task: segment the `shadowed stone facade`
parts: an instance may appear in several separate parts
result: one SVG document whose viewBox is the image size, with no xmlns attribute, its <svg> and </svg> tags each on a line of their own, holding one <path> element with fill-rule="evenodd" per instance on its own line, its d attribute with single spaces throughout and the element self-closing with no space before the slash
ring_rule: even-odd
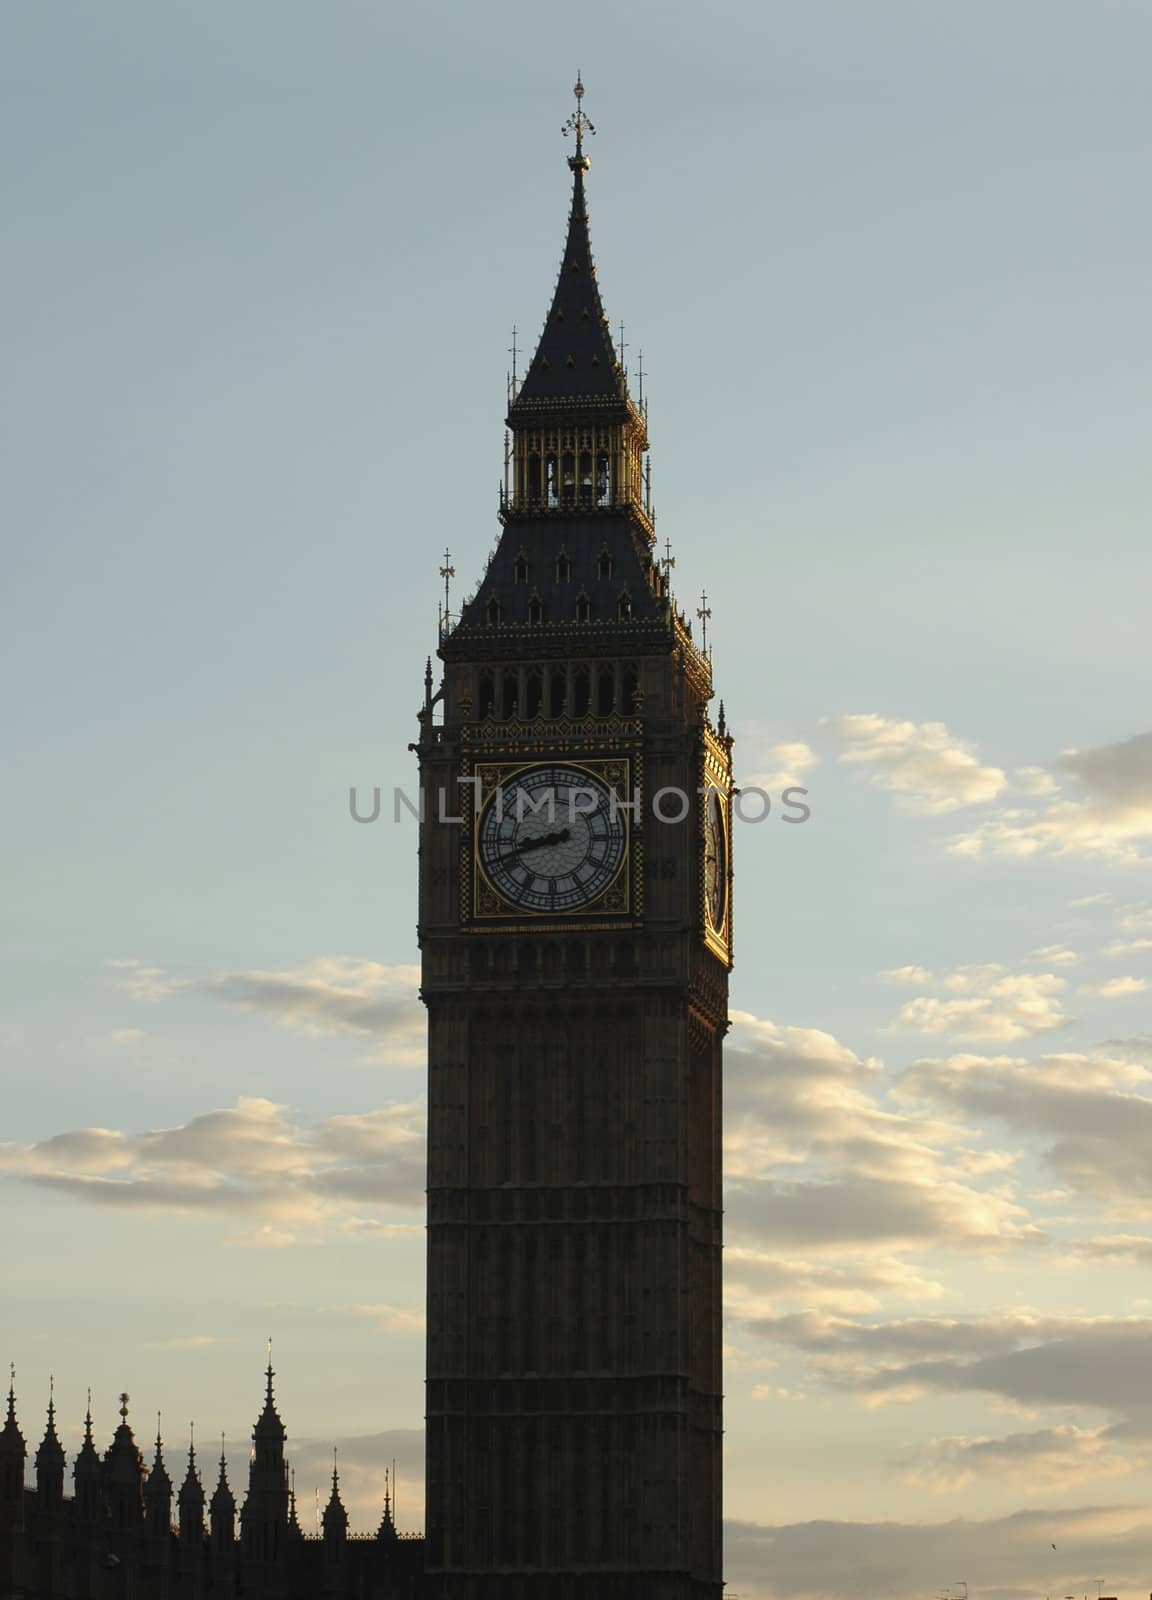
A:
<svg viewBox="0 0 1152 1600">
<path fill-rule="evenodd" d="M 510 442 L 498 545 L 475 593 L 442 627 L 440 685 L 428 670 L 418 749 L 425 806 L 420 861 L 422 992 L 429 1018 L 427 1460 L 426 1540 L 430 1588 L 440 1600 L 717 1600 L 721 1592 L 721 1059 L 731 942 L 731 738 L 709 715 L 713 671 L 670 591 L 671 562 L 658 560 L 648 490 L 646 409 L 632 399 L 601 302 L 587 231 L 585 121 L 578 103 L 571 211 L 559 279 L 538 349 L 507 413 Z M 503 817 L 514 793 L 551 780 L 588 783 L 597 804 L 592 820 Z"/>
</svg>

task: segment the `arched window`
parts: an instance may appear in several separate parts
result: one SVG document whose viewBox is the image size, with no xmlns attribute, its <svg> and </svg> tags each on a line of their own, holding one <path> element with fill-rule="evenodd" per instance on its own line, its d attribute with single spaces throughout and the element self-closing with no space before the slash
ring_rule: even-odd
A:
<svg viewBox="0 0 1152 1600">
<path fill-rule="evenodd" d="M 509 671 L 504 674 L 502 711 L 505 718 L 513 718 L 519 715 L 519 686 L 518 673 Z"/>
<path fill-rule="evenodd" d="M 487 602 L 485 614 L 487 624 L 491 626 L 498 625 L 502 619 L 502 609 L 499 600 L 494 597 Z"/>
<path fill-rule="evenodd" d="M 605 546 L 599 555 L 597 572 L 600 579 L 609 579 L 613 576 L 614 563 L 611 555 Z"/>
<path fill-rule="evenodd" d="M 638 688 L 638 673 L 636 667 L 627 667 L 624 672 L 623 710 L 627 713 L 634 710 Z"/>
<path fill-rule="evenodd" d="M 566 707 L 567 685 L 566 672 L 562 669 L 553 669 L 550 681 L 550 690 L 549 713 L 554 719 L 560 717 L 564 714 Z"/>
<path fill-rule="evenodd" d="M 564 503 L 571 504 L 575 497 L 575 459 L 572 452 L 565 452 L 562 461 L 561 486 L 561 495 Z"/>
<path fill-rule="evenodd" d="M 582 504 L 592 504 L 594 487 L 593 480 L 593 459 L 590 451 L 583 451 L 580 456 L 579 463 L 579 497 Z"/>
<path fill-rule="evenodd" d="M 534 593 L 529 600 L 528 614 L 529 624 L 538 625 L 543 622 L 543 607 L 541 599 L 538 593 Z"/>
<path fill-rule="evenodd" d="M 479 715 L 481 719 L 492 717 L 494 712 L 495 688 L 493 676 L 489 673 L 483 673 L 480 678 L 479 687 Z"/>
<path fill-rule="evenodd" d="M 571 581 L 572 571 L 572 563 L 566 551 L 562 549 L 556 560 L 555 574 L 557 582 L 565 583 Z"/>
<path fill-rule="evenodd" d="M 626 589 L 619 596 L 617 608 L 619 618 L 623 620 L 630 620 L 632 616 L 632 602 L 629 594 Z"/>
<path fill-rule="evenodd" d="M 586 593 L 582 593 L 577 597 L 576 608 L 576 618 L 578 622 L 588 622 L 590 619 L 590 602 Z"/>
<path fill-rule="evenodd" d="M 559 503 L 558 463 L 555 452 L 550 452 L 546 459 L 545 466 L 545 496 L 546 504 L 550 507 L 556 507 Z"/>
<path fill-rule="evenodd" d="M 602 451 L 597 455 L 596 468 L 596 505 L 605 506 L 610 503 L 610 472 L 609 457 L 607 451 Z"/>
<path fill-rule="evenodd" d="M 528 579 L 528 562 L 522 550 L 515 559 L 513 569 L 515 584 L 526 584 Z"/>
<path fill-rule="evenodd" d="M 574 712 L 577 717 L 582 717 L 588 714 L 590 703 L 590 683 L 589 674 L 586 669 L 579 669 L 576 674 L 574 688 Z"/>
<path fill-rule="evenodd" d="M 543 696 L 543 682 L 542 675 L 538 670 L 534 670 L 529 676 L 527 684 L 526 713 L 528 718 L 535 718 L 540 715 Z"/>
<path fill-rule="evenodd" d="M 597 707 L 598 715 L 609 715 L 615 709 L 615 672 L 609 665 L 600 668 L 598 676 Z"/>
<path fill-rule="evenodd" d="M 540 455 L 534 451 L 528 457 L 526 467 L 526 488 L 528 499 L 532 502 L 537 502 L 541 499 L 542 476 Z"/>
</svg>

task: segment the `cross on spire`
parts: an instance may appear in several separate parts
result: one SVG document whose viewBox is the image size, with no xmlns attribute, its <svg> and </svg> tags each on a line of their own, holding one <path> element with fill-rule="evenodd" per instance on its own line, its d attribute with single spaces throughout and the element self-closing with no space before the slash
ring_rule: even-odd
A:
<svg viewBox="0 0 1152 1600">
<path fill-rule="evenodd" d="M 583 136 L 585 132 L 595 135 L 595 127 L 582 109 L 582 101 L 585 91 L 579 71 L 573 91 L 576 99 L 576 108 L 563 125 L 562 132 L 565 137 L 571 132 L 575 134 L 576 144 L 575 155 L 569 158 L 569 164 L 573 171 L 587 169 L 590 163 L 583 151 Z"/>
<path fill-rule="evenodd" d="M 119 1397 L 120 1401 L 120 1414 L 123 1421 L 126 1422 L 128 1414 L 128 1408 L 130 1397 L 127 1392 L 122 1392 Z"/>
<path fill-rule="evenodd" d="M 696 612 L 696 616 L 701 622 L 701 648 L 704 655 L 708 654 L 707 637 L 708 622 L 712 616 L 712 609 L 707 605 L 708 597 L 706 591 L 702 591 L 700 608 Z"/>
</svg>

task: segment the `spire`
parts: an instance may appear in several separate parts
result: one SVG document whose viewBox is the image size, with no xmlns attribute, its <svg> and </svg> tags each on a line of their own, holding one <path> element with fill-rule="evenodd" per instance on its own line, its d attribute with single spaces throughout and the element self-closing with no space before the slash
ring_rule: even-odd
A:
<svg viewBox="0 0 1152 1600">
<path fill-rule="evenodd" d="M 578 76 L 575 89 L 577 108 L 564 127 L 564 133 L 575 132 L 577 149 L 567 162 L 573 173 L 573 190 L 566 242 L 553 301 L 537 348 L 521 387 L 512 400 L 510 415 L 579 400 L 596 404 L 599 415 L 606 404 L 627 402 L 627 391 L 600 296 L 590 242 L 584 180 L 590 161 L 583 148 L 584 135 L 595 131 L 582 109 L 584 87 Z"/>
<path fill-rule="evenodd" d="M 82 1519 L 89 1521 L 95 1520 L 100 1514 L 103 1503 L 100 1459 L 94 1444 L 91 1408 L 91 1392 L 89 1388 L 85 1424 L 84 1438 L 73 1467 L 74 1493 L 77 1512 Z"/>
<path fill-rule="evenodd" d="M 218 1479 L 210 1503 L 210 1518 L 213 1549 L 231 1548 L 235 1535 L 235 1522 L 236 1502 L 227 1479 L 227 1469 L 225 1453 L 225 1440 L 222 1432 Z"/>
<path fill-rule="evenodd" d="M 377 1539 L 390 1542 L 398 1538 L 393 1518 L 391 1486 L 392 1486 L 392 1473 L 386 1468 L 384 1506 L 382 1519 L 377 1532 Z"/>
<path fill-rule="evenodd" d="M 13 1364 L 10 1369 L 10 1382 L 7 1405 L 7 1416 L 4 1426 L 0 1431 L 0 1515 L 5 1507 L 10 1514 L 18 1514 L 23 1490 L 24 1463 L 26 1458 L 26 1444 L 18 1426 L 16 1416 L 14 1384 L 15 1369 Z"/>
<path fill-rule="evenodd" d="M 339 1478 L 337 1464 L 337 1450 L 333 1449 L 333 1465 L 331 1494 L 323 1515 L 323 1534 L 326 1541 L 341 1541 L 347 1537 L 348 1517 L 339 1495 Z"/>
<path fill-rule="evenodd" d="M 146 1469 L 127 1419 L 129 1396 L 126 1392 L 120 1395 L 121 1422 L 104 1457 L 105 1479 L 113 1527 L 124 1529 L 137 1526 L 143 1517 L 143 1486 L 146 1475 Z"/>
<path fill-rule="evenodd" d="M 144 1491 L 148 1514 L 149 1531 L 164 1536 L 169 1532 L 171 1521 L 172 1483 L 163 1459 L 159 1412 L 158 1411 L 154 1461 L 146 1481 Z"/>
<path fill-rule="evenodd" d="M 303 1538 L 303 1531 L 298 1518 L 295 1485 L 295 1468 L 292 1466 L 290 1473 L 289 1508 L 289 1532 L 295 1536 Z"/>
<path fill-rule="evenodd" d="M 286 1431 L 276 1409 L 273 1386 L 275 1374 L 272 1364 L 272 1342 L 270 1337 L 268 1343 L 268 1359 L 266 1371 L 266 1387 L 264 1408 L 254 1428 L 254 1439 L 284 1439 Z"/>
<path fill-rule="evenodd" d="M 52 1510 L 62 1504 L 65 1466 L 65 1453 L 56 1432 L 54 1397 L 54 1381 L 50 1376 L 50 1395 L 45 1433 L 37 1452 L 35 1460 L 38 1497 L 42 1508 Z"/>
<path fill-rule="evenodd" d="M 178 1495 L 179 1519 L 179 1531 L 181 1540 L 189 1544 L 197 1543 L 203 1539 L 205 1494 L 196 1466 L 194 1438 L 194 1424 L 190 1424 L 190 1440 L 186 1473 Z"/>
</svg>

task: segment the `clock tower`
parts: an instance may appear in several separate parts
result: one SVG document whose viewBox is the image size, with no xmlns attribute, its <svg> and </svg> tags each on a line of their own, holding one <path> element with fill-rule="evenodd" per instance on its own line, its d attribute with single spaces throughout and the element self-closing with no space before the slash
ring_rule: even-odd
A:
<svg viewBox="0 0 1152 1600">
<path fill-rule="evenodd" d="M 604 312 L 590 248 L 585 193 L 587 120 L 577 82 L 570 218 L 557 286 L 538 346 L 522 382 L 511 388 L 500 538 L 473 596 L 441 625 L 439 687 L 428 670 L 418 746 L 422 800 L 419 931 L 429 1030 L 426 1551 L 431 1594 L 442 1600 L 716 1600 L 721 1596 L 721 1054 L 731 953 L 731 745 L 722 713 L 711 719 L 712 663 L 671 594 L 671 561 L 658 559 L 648 485 L 646 407 L 633 397 Z"/>
</svg>

